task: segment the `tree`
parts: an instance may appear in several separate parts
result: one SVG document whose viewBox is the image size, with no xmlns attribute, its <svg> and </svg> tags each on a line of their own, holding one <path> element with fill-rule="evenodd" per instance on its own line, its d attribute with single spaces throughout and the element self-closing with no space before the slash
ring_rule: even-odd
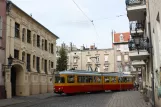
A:
<svg viewBox="0 0 161 107">
<path fill-rule="evenodd" d="M 65 49 L 65 48 L 62 47 L 59 51 L 59 56 L 60 56 L 57 60 L 57 69 L 56 67 L 57 71 L 62 71 L 67 70 L 67 64 L 68 58 L 67 57 L 67 53 Z"/>
</svg>

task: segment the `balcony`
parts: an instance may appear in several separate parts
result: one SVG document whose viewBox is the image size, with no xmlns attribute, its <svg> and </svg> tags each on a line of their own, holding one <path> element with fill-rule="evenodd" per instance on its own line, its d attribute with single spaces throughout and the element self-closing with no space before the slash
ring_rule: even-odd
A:
<svg viewBox="0 0 161 107">
<path fill-rule="evenodd" d="M 138 39 L 134 39 L 130 40 L 128 45 L 129 47 L 129 52 L 130 50 L 129 55 L 129 56 L 131 60 L 131 61 L 136 60 L 146 60 L 149 56 L 149 47 L 150 49 L 149 45 L 150 47 L 149 43 L 149 39 L 147 38 L 140 38 Z"/>
<path fill-rule="evenodd" d="M 139 61 L 139 60 L 135 61 L 132 61 L 132 66 L 136 68 L 139 67 L 146 65 L 144 64 L 146 63 L 142 60 Z"/>
<path fill-rule="evenodd" d="M 127 15 L 129 19 L 129 21 L 143 20 L 145 18 L 146 6 L 146 0 L 126 0 Z"/>
<path fill-rule="evenodd" d="M 143 35 L 144 31 L 144 22 L 140 22 L 132 21 L 130 23 L 130 30 L 131 36 L 136 36 L 136 34 L 141 35 L 139 36 Z"/>
</svg>

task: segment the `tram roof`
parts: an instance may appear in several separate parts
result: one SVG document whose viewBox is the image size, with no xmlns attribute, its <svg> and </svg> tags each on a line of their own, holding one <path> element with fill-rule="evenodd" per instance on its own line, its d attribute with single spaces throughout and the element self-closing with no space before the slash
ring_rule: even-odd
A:
<svg viewBox="0 0 161 107">
<path fill-rule="evenodd" d="M 96 75 L 101 76 L 99 75 L 110 76 L 122 76 L 131 77 L 132 75 L 122 73 L 118 72 L 101 72 L 93 71 L 79 70 L 69 70 L 65 71 L 61 71 L 57 73 L 60 74 L 71 74 L 72 75 L 76 74 L 85 75 Z"/>
</svg>

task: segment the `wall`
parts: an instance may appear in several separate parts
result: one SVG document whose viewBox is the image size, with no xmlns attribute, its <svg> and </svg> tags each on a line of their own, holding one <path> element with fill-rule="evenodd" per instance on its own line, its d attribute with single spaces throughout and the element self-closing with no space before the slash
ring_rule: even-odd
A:
<svg viewBox="0 0 161 107">
<path fill-rule="evenodd" d="M 160 66 L 161 68 L 161 21 L 160 23 L 161 19 L 160 17 L 161 11 L 161 6 L 160 8 L 161 2 L 160 0 L 148 0 L 149 2 L 149 7 L 148 7 L 150 10 L 150 14 L 151 30 L 152 37 L 153 49 L 153 53 L 154 53 L 153 57 L 154 55 L 153 60 L 154 64 L 152 65 L 154 65 L 154 69 L 152 70 L 154 70 L 155 84 L 155 91 L 156 95 L 155 93 L 156 104 L 157 106 L 161 106 L 161 99 L 158 99 L 158 94 L 157 96 L 158 88 L 161 88 L 160 81 L 161 77 L 157 75 L 161 75 Z M 149 13 L 147 13 L 148 17 L 147 15 L 147 20 L 149 20 Z M 155 71 L 159 70 L 158 71 L 158 72 Z"/>
<path fill-rule="evenodd" d="M 68 52 L 69 60 L 68 62 L 69 68 L 74 68 L 72 67 L 77 66 L 77 69 L 80 70 L 88 70 L 88 65 L 90 64 L 92 65 L 92 69 L 95 70 L 95 66 L 96 68 L 95 63 L 96 59 L 93 58 L 89 63 L 88 61 L 88 57 L 92 57 L 99 56 L 99 64 L 100 68 L 99 66 L 101 72 L 104 72 L 105 56 L 108 56 L 108 64 L 109 62 L 108 72 L 114 72 L 114 55 L 113 57 L 114 52 L 113 49 L 100 49 L 96 50 L 87 50 L 77 51 L 73 51 L 69 53 Z M 77 63 L 74 63 L 74 58 L 75 56 L 79 56 L 78 57 Z"/>
<path fill-rule="evenodd" d="M 5 98 L 5 92 L 4 89 L 5 91 L 4 86 L 4 78 L 2 74 L 2 69 L 3 71 L 2 64 L 4 64 L 5 58 L 5 39 L 6 31 L 5 27 L 7 26 L 5 26 L 6 20 L 6 7 L 5 0 L 0 0 L 0 16 L 2 17 L 2 21 L 1 20 L 0 25 L 2 23 L 2 29 L 4 30 L 0 31 L 1 34 L 2 32 L 2 37 L 0 37 L 0 99 L 3 98 Z"/>
</svg>

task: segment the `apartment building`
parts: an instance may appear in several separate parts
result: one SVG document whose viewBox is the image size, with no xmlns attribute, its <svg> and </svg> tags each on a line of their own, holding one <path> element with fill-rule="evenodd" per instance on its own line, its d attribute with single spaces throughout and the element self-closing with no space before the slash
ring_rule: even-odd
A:
<svg viewBox="0 0 161 107">
<path fill-rule="evenodd" d="M 12 66 L 10 67 L 5 67 L 4 71 L 6 98 L 10 98 L 14 96 L 26 96 L 43 93 L 52 92 L 53 90 L 52 74 L 51 69 L 56 69 L 56 41 L 58 37 L 33 18 L 22 10 L 12 2 L 10 1 L 6 1 L 5 3 L 7 11 L 5 12 L 6 16 L 6 21 L 5 26 L 6 36 L 5 34 L 6 41 L 5 46 L 6 52 L 4 56 L 5 60 L 4 65 L 8 65 L 9 61 L 8 62 L 8 58 L 10 55 L 13 57 Z"/>
<path fill-rule="evenodd" d="M 161 56 L 161 41 L 160 43 L 161 37 L 160 38 L 161 32 L 160 15 L 161 11 L 160 7 L 161 1 L 159 0 L 126 0 L 127 15 L 130 23 L 130 31 L 132 38 L 129 42 L 129 47 L 130 51 L 129 56 L 132 61 L 133 65 L 137 68 L 140 68 L 142 72 L 143 82 L 143 89 L 148 91 L 144 91 L 149 98 L 151 103 L 153 107 L 160 107 L 161 105 Z"/>
<path fill-rule="evenodd" d="M 68 53 L 68 69 L 83 70 L 93 71 L 104 72 L 114 72 L 114 51 L 111 47 L 111 49 L 97 49 L 93 44 L 90 48 L 86 48 L 83 46 L 80 48 L 82 49 L 71 51 Z"/>
<path fill-rule="evenodd" d="M 114 31 L 112 31 L 112 44 L 114 51 L 114 61 L 115 71 L 120 72 L 120 71 L 123 72 L 131 72 L 132 68 L 130 59 L 129 58 L 129 54 L 128 41 L 130 38 L 130 33 L 128 32 L 121 33 L 117 33 Z"/>
</svg>

